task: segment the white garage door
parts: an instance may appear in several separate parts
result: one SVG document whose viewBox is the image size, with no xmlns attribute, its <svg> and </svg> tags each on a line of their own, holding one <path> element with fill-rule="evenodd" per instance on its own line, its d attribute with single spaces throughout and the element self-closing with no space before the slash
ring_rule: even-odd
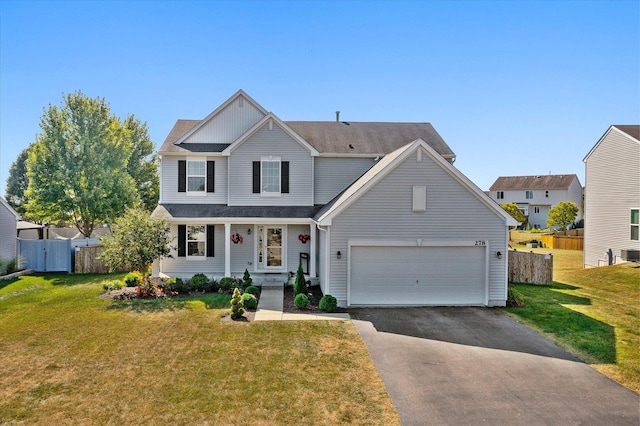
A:
<svg viewBox="0 0 640 426">
<path fill-rule="evenodd" d="M 485 304 L 486 282 L 486 271 L 485 247 L 466 246 L 460 247 L 440 247 L 352 246 L 351 251 L 350 268 L 350 305 L 481 305 Z"/>
</svg>

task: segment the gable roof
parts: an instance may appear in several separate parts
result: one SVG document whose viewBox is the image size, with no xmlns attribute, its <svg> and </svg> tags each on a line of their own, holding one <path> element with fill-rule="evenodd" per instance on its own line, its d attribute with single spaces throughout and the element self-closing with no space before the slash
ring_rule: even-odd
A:
<svg viewBox="0 0 640 426">
<path fill-rule="evenodd" d="M 329 154 L 358 154 L 385 155 L 413 141 L 420 139 L 424 141 L 443 157 L 449 159 L 456 158 L 454 153 L 430 123 L 384 122 L 349 122 L 327 121 L 285 121 L 287 125 L 317 149 L 320 153 Z"/>
<path fill-rule="evenodd" d="M 451 162 L 455 161 L 455 154 L 430 123 L 384 122 L 349 122 L 327 121 L 282 121 L 273 114 L 268 112 L 243 91 L 240 90 L 202 120 L 178 119 L 158 151 L 162 154 L 175 153 L 179 154 L 198 153 L 221 153 L 238 141 L 231 144 L 210 143 L 183 143 L 188 138 L 195 133 L 240 96 L 246 99 L 260 111 L 276 119 L 281 127 L 309 149 L 320 155 L 366 156 L 371 157 L 387 154 L 417 139 L 422 139 L 439 154 Z M 238 139 L 246 138 L 250 130 Z"/>
<path fill-rule="evenodd" d="M 635 142 L 640 143 L 640 125 L 611 125 L 607 130 L 600 138 L 583 159 L 583 162 L 585 162 L 602 142 L 610 132 L 615 131 L 622 133 L 625 136 L 633 139 Z"/>
<path fill-rule="evenodd" d="M 292 130 L 273 113 L 268 113 L 265 117 L 253 126 L 235 141 L 224 149 L 222 153 L 224 155 L 230 155 L 233 150 L 234 150 L 243 143 L 264 126 L 271 121 L 279 127 L 301 146 L 308 150 L 311 156 L 317 156 L 319 155 L 318 151 Z"/>
<path fill-rule="evenodd" d="M 0 197 L 0 205 L 4 206 L 15 218 L 16 220 L 17 221 L 21 219 L 21 217 L 11 206 L 4 198 Z"/>
<path fill-rule="evenodd" d="M 351 185 L 321 209 L 314 218 L 320 225 L 331 225 L 333 218 L 340 214 L 405 160 L 409 156 L 420 149 L 438 165 L 448 173 L 498 216 L 504 219 L 507 226 L 515 226 L 519 224 L 506 212 L 463 174 L 446 160 L 434 149 L 421 139 L 418 139 L 392 152 L 381 159 Z"/>
<path fill-rule="evenodd" d="M 578 179 L 576 174 L 567 174 L 565 175 L 548 175 L 526 176 L 504 176 L 497 178 L 490 188 L 490 191 L 499 190 L 565 190 L 569 188 L 573 181 Z"/>
</svg>

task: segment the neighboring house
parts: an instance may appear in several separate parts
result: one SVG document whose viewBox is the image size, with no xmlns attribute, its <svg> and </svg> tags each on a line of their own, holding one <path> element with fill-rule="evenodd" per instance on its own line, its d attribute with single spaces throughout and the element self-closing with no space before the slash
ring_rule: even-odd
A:
<svg viewBox="0 0 640 426">
<path fill-rule="evenodd" d="M 160 149 L 160 202 L 152 216 L 167 219 L 176 238 L 172 256 L 154 264 L 154 274 L 189 278 L 196 273 L 206 273 L 209 277 L 240 276 L 247 268 L 256 283 L 274 280 L 286 281 L 290 272 L 295 272 L 300 261 L 311 280 L 318 281 L 324 293 L 335 295 L 340 306 L 365 305 L 468 305 L 505 306 L 507 287 L 508 227 L 518 224 L 452 165 L 455 155 L 429 123 L 285 122 L 266 110 L 245 93 L 239 91 L 202 120 L 178 120 Z"/>
<path fill-rule="evenodd" d="M 604 134 L 584 158 L 585 168 L 585 222 L 584 245 L 584 267 L 595 267 L 622 262 L 640 251 L 639 229 L 640 203 L 640 125 L 612 125 Z"/>
<path fill-rule="evenodd" d="M 17 224 L 20 219 L 20 215 L 10 206 L 6 200 L 0 197 L 0 260 L 7 262 L 17 257 Z"/>
<path fill-rule="evenodd" d="M 543 229 L 547 227 L 547 220 L 550 209 L 556 206 L 561 202 L 566 201 L 575 203 L 579 209 L 576 221 L 580 220 L 583 216 L 582 199 L 583 189 L 575 173 L 564 175 L 513 176 L 499 177 L 490 188 L 489 196 L 499 204 L 515 203 L 528 219 L 528 223 L 531 227 Z"/>
</svg>

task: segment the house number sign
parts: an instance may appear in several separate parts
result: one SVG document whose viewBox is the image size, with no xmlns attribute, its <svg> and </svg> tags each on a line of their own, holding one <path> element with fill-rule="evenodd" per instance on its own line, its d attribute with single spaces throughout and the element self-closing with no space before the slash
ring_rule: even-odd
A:
<svg viewBox="0 0 640 426">
<path fill-rule="evenodd" d="M 486 241 L 484 240 L 476 240 L 475 242 L 475 246 L 486 246 Z"/>
</svg>

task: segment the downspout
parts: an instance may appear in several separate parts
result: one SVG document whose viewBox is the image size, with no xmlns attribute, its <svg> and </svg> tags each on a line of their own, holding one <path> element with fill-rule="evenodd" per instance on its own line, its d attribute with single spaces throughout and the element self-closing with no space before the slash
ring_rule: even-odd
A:
<svg viewBox="0 0 640 426">
<path fill-rule="evenodd" d="M 315 224 L 317 229 L 326 233 L 325 245 L 325 253 L 323 254 L 325 257 L 324 271 L 323 271 L 325 278 L 325 290 L 324 294 L 330 294 L 330 279 L 329 274 L 330 254 L 329 256 L 330 250 L 330 244 L 329 238 L 328 229 L 323 228 L 319 223 L 312 219 Z"/>
</svg>

